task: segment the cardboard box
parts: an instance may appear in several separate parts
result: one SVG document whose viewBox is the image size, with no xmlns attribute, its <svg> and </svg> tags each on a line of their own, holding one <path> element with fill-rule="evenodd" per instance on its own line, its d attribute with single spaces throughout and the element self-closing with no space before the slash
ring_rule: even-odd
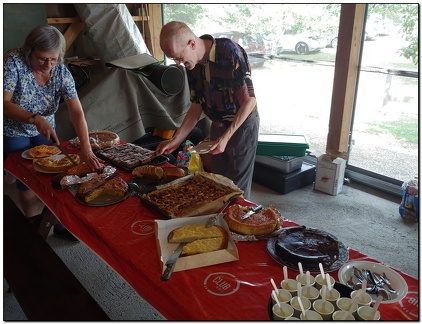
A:
<svg viewBox="0 0 422 324">
<path fill-rule="evenodd" d="M 196 268 L 239 260 L 239 256 L 237 248 L 227 224 L 221 214 L 216 221 L 216 225 L 222 226 L 227 232 L 229 236 L 229 240 L 227 248 L 223 250 L 183 257 L 179 257 L 174 268 L 174 272 Z M 166 267 L 165 265 L 167 261 L 179 244 L 168 243 L 167 238 L 169 233 L 174 229 L 185 225 L 205 223 L 211 215 L 188 217 L 166 220 L 155 220 L 155 230 L 158 253 L 162 267 L 163 274 Z"/>
<path fill-rule="evenodd" d="M 339 158 L 335 158 L 328 154 L 315 153 L 317 154 L 313 154 L 317 159 L 316 178 L 314 187 L 315 189 L 335 196 L 341 192 L 343 186 L 346 163 L 346 160 Z"/>
</svg>

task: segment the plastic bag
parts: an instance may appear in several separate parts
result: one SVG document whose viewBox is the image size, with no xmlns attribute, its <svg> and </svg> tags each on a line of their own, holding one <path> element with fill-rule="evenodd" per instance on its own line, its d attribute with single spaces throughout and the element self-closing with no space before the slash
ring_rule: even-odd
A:
<svg viewBox="0 0 422 324">
<path fill-rule="evenodd" d="M 419 218 L 419 208 L 418 185 L 418 179 L 415 179 L 408 182 L 403 183 L 402 188 L 402 199 L 401 203 L 399 207 L 399 212 L 401 216 L 404 220 L 418 222 Z"/>
<path fill-rule="evenodd" d="M 192 142 L 188 140 L 183 143 L 183 150 L 178 152 L 178 155 L 175 163 L 177 167 L 187 167 L 190 173 L 193 174 L 197 172 L 203 172 L 204 170 L 201 158 L 199 154 L 195 153 L 190 153 L 190 149 L 194 146 Z"/>
</svg>

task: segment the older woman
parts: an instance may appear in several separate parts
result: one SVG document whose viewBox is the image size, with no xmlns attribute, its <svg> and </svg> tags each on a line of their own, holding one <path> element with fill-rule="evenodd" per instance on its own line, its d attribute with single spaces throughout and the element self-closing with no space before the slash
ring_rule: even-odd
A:
<svg viewBox="0 0 422 324">
<path fill-rule="evenodd" d="M 43 144 L 50 144 L 54 141 L 59 144 L 60 142 L 55 131 L 55 114 L 62 98 L 66 103 L 69 111 L 70 118 L 81 143 L 81 160 L 86 162 L 93 170 L 101 169 L 101 162 L 94 154 L 90 145 L 87 125 L 82 107 L 77 95 L 73 78 L 70 72 L 63 63 L 63 59 L 66 49 L 65 40 L 62 34 L 56 27 L 48 26 L 36 26 L 28 35 L 22 48 L 13 49 L 7 52 L 4 58 L 4 104 L 3 125 L 4 155 L 14 151 L 23 151 L 31 147 Z M 37 196 L 19 181 L 17 181 L 20 202 L 26 216 L 31 217 L 39 214 L 41 205 Z M 60 224 L 54 228 L 54 233 L 69 238 L 73 236 Z"/>
</svg>

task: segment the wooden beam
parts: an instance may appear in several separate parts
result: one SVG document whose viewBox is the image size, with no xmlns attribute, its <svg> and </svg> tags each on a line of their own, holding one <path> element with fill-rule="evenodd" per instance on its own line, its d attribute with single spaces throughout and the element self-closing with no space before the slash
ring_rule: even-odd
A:
<svg viewBox="0 0 422 324">
<path fill-rule="evenodd" d="M 75 16 L 77 17 L 65 18 L 47 18 L 48 25 L 49 24 L 65 24 L 78 23 L 82 22 L 82 21 L 79 16 Z"/>
<path fill-rule="evenodd" d="M 162 22 L 161 5 L 159 4 L 150 4 L 148 5 L 150 21 L 149 19 L 151 38 L 151 45 L 152 49 L 151 53 L 154 57 L 160 61 L 164 59 L 164 54 L 160 47 L 159 41 L 159 37 L 162 26 Z"/>
<path fill-rule="evenodd" d="M 82 30 L 85 28 L 85 24 L 81 22 L 82 23 L 73 23 L 69 26 L 64 34 L 64 35 L 66 42 L 66 51 L 68 50 Z"/>
<path fill-rule="evenodd" d="M 361 44 L 361 40 L 363 36 L 363 26 L 366 4 L 342 4 L 341 9 L 337 51 L 334 76 L 332 101 L 327 141 L 326 152 L 336 157 L 341 157 L 347 159 L 348 153 L 348 147 L 356 88 L 356 84 L 359 71 L 359 60 Z"/>
</svg>

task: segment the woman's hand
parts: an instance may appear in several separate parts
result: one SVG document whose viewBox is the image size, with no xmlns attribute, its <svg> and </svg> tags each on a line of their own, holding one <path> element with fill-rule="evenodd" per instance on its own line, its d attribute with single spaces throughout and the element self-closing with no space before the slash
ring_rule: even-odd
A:
<svg viewBox="0 0 422 324">
<path fill-rule="evenodd" d="M 86 149 L 81 149 L 80 155 L 81 161 L 87 163 L 90 168 L 94 171 L 99 171 L 103 169 L 104 167 L 103 161 L 96 157 L 92 150 L 93 149 L 88 148 Z"/>
<path fill-rule="evenodd" d="M 34 124 L 36 127 L 38 132 L 43 135 L 49 140 L 51 139 L 54 143 L 60 144 L 60 142 L 56 133 L 53 127 L 43 116 L 37 115 L 36 115 L 34 119 Z"/>
</svg>

